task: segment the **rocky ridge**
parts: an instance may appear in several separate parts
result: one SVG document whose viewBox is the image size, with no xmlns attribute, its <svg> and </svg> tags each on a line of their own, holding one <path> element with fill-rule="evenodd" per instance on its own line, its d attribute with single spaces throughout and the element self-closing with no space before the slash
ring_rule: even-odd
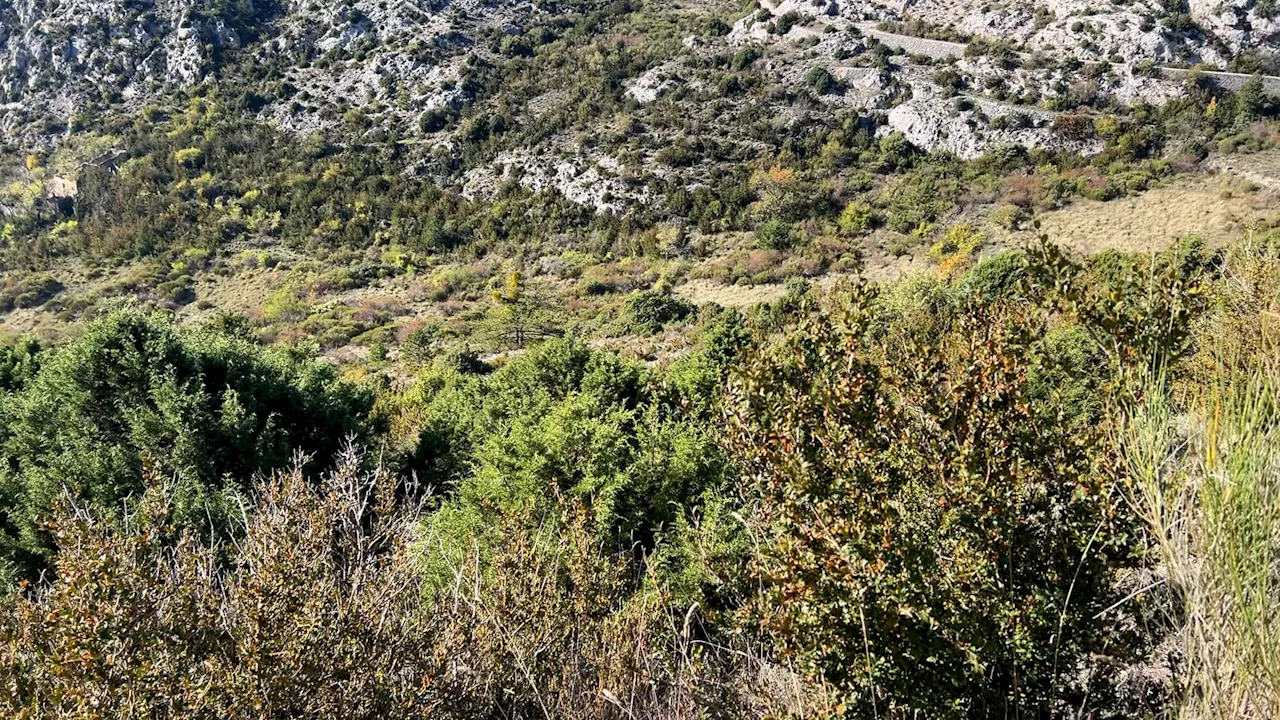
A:
<svg viewBox="0 0 1280 720">
<path fill-rule="evenodd" d="M 816 113 L 884 113 L 883 133 L 898 131 L 923 150 L 946 149 L 962 157 L 975 157 L 998 143 L 1096 153 L 1098 142 L 1065 137 L 1056 129 L 1054 105 L 1161 103 L 1180 96 L 1185 80 L 1175 74 L 1151 73 L 1150 65 L 1203 63 L 1224 69 L 1243 56 L 1268 61 L 1280 55 L 1280 24 L 1270 0 L 1229 0 L 1178 4 L 1178 0 L 1128 0 L 1099 9 L 1084 0 L 978 2 L 849 0 L 765 0 L 724 32 L 685 37 L 679 51 L 624 80 L 618 91 L 644 128 L 647 114 L 674 112 L 702 129 L 699 145 L 720 148 L 723 159 L 673 167 L 661 152 L 676 138 L 652 131 L 648 149 L 626 152 L 553 128 L 530 141 L 508 142 L 441 179 L 480 196 L 513 181 L 536 191 L 551 188 L 600 212 L 622 212 L 628 204 L 654 202 L 652 186 L 636 178 L 675 180 L 691 190 L 709 181 L 717 165 L 750 157 L 758 142 L 722 115 L 737 99 L 711 106 L 692 98 L 709 93 L 704 68 L 722 55 L 751 51 L 761 57 L 750 68 L 771 86 L 806 90 L 804 103 L 778 96 L 766 110 L 781 133 L 800 126 Z M 486 102 L 472 82 L 475 69 L 534 53 L 539 27 L 598 6 L 526 0 L 282 0 L 15 0 L 0 10 L 0 140 L 21 151 L 51 146 L 87 127 L 96 113 L 134 113 L 196 87 L 241 82 L 231 103 L 290 133 L 348 139 L 371 133 L 391 133 L 423 156 L 451 154 L 468 126 L 454 122 L 466 109 Z M 532 127 L 572 103 L 570 96 L 550 90 L 506 109 L 517 126 Z M 1016 57 L 966 50 L 969 36 L 1009 41 Z M 614 136 L 619 117 L 600 117 L 596 137 Z M 1106 69 L 1082 75 L 1063 61 L 1103 64 Z M 832 79 L 814 88 L 818 70 Z M 907 53 L 935 59 L 921 65 Z"/>
</svg>

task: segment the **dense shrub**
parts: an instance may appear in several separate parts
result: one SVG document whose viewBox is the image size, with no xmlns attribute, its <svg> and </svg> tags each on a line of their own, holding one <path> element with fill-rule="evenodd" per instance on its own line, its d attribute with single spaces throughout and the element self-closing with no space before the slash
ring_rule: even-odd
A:
<svg viewBox="0 0 1280 720">
<path fill-rule="evenodd" d="M 31 308 L 40 306 L 53 297 L 63 289 L 63 284 L 44 272 L 27 275 L 17 273 L 7 276 L 0 284 L 0 312 L 7 312 L 15 308 Z"/>
<path fill-rule="evenodd" d="M 854 286 L 825 299 L 804 280 L 789 280 L 785 296 L 744 313 L 705 305 L 689 330 L 689 352 L 649 366 L 569 336 L 484 360 L 464 346 L 436 353 L 436 328 L 421 331 L 421 372 L 407 387 L 384 381 L 374 416 L 364 418 L 365 395 L 340 383 L 302 347 L 267 352 L 248 341 L 248 320 L 224 314 L 190 331 L 132 312 L 114 312 L 60 349 L 19 342 L 0 353 L 2 405 L 7 558 L 25 558 L 17 523 L 39 498 L 47 573 L 0 603 L 0 713 L 17 717 L 773 717 L 819 713 L 850 717 L 1161 716 L 1185 677 L 1166 631 L 1189 575 L 1167 583 L 1144 550 L 1118 471 L 1111 422 L 1134 372 L 1163 371 L 1183 396 L 1220 383 L 1250 355 L 1274 348 L 1275 238 L 1266 235 L 1226 259 L 1192 239 L 1151 258 L 1104 253 L 1086 264 L 1049 245 L 990 258 L 956 280 L 927 272 L 877 292 Z M 258 468 L 282 468 L 297 447 L 321 457 L 350 428 L 369 432 L 387 466 L 344 453 L 333 473 L 290 471 L 249 480 Z M 1161 459 L 1198 416 L 1161 414 Z M 1236 601 L 1230 586 L 1196 587 L 1201 608 Z M 1218 638 L 1253 626 L 1228 615 L 1229 625 L 1200 624 Z M 1266 677 L 1240 684 L 1260 709 Z M 202 532 L 210 520 L 231 530 L 230 536 Z"/>
<path fill-rule="evenodd" d="M 569 338 L 542 343 L 487 376 L 428 369 L 405 394 L 383 401 L 394 444 L 407 459 L 407 468 L 424 480 L 449 489 L 454 523 L 485 526 L 484 518 L 498 508 L 542 507 L 561 494 L 584 503 L 592 515 L 594 532 L 613 548 L 650 547 L 660 531 L 699 505 L 707 494 L 720 491 L 731 472 L 714 442 L 712 432 L 668 407 L 649 385 L 650 375 L 640 366 L 611 353 L 593 350 L 580 340 Z"/>
<path fill-rule="evenodd" d="M 34 378 L 37 373 L 41 357 L 41 347 L 39 342 L 31 338 L 23 338 L 11 344 L 0 345 L 0 393 L 21 389 Z"/>
<path fill-rule="evenodd" d="M 756 230 L 756 244 L 760 249 L 769 250 L 787 250 L 793 248 L 796 242 L 796 234 L 791 224 L 780 218 L 774 218 L 767 221 Z"/>
<path fill-rule="evenodd" d="M 949 228 L 943 236 L 929 248 L 928 255 L 939 264 L 939 271 L 945 276 L 955 276 L 962 270 L 967 269 L 969 263 L 986 241 L 985 235 L 968 223 L 959 223 Z"/>
<path fill-rule="evenodd" d="M 922 225 L 935 222 L 952 207 L 952 202 L 946 199 L 940 188 L 936 170 L 927 170 L 892 179 L 880 192 L 880 203 L 886 208 L 886 225 L 892 230 L 902 233 L 912 232 Z"/>
<path fill-rule="evenodd" d="M 144 468 L 162 477 L 172 477 L 181 483 L 191 521 L 203 524 L 207 510 L 201 506 L 236 478 L 243 480 L 260 471 L 284 467 L 296 453 L 327 453 L 346 436 L 359 433 L 371 399 L 362 391 L 337 381 L 334 370 L 309 358 L 304 351 L 265 351 L 246 338 L 212 329 L 178 330 L 165 320 L 122 309 L 89 325 L 81 338 L 41 359 L 39 371 L 11 395 L 3 397 L 1 441 L 5 463 L 0 469 L 0 525 L 7 545 L 16 544 L 26 558 L 51 550 L 50 538 L 39 529 L 60 492 L 67 488 L 90 507 L 113 509 L 142 489 Z"/>
<path fill-rule="evenodd" d="M 696 310 L 692 304 L 666 291 L 658 290 L 639 292 L 626 301 L 626 309 L 630 322 L 630 327 L 639 334 L 650 335 L 661 330 L 666 324 L 683 321 L 693 315 Z"/>
<path fill-rule="evenodd" d="M 1021 252 L 1005 252 L 982 260 L 958 282 L 958 288 L 962 294 L 972 294 L 982 302 L 989 303 L 1002 299 L 1012 298 L 1018 290 L 1018 284 L 1026 278 L 1026 258 Z"/>
<path fill-rule="evenodd" d="M 1196 238 L 1187 238 L 1169 249 L 1151 256 L 1128 255 L 1116 252 L 1104 252 L 1091 258 L 1086 265 L 1048 245 L 1031 275 L 1039 283 L 1052 287 L 1055 301 L 1076 316 L 1081 326 L 1093 336 L 1098 347 L 1105 353 L 1113 367 L 1159 369 L 1193 350 L 1194 319 L 1208 306 L 1208 286 L 1219 270 L 1219 257 Z"/>
<path fill-rule="evenodd" d="M 714 422 L 718 417 L 723 381 L 742 354 L 754 344 L 755 336 L 745 317 L 738 310 L 712 307 L 700 328 L 700 338 L 696 350 L 676 360 L 667 371 L 664 379 L 672 393 L 674 402 L 691 417 L 706 422 Z"/>
<path fill-rule="evenodd" d="M 856 200 L 847 204 L 837 220 L 837 226 L 843 235 L 854 237 L 865 234 L 871 229 L 875 219 L 874 209 L 867 203 Z"/>
<path fill-rule="evenodd" d="M 762 620 L 783 649 L 848 694 L 848 714 L 858 717 L 917 712 L 934 718 L 1021 714 L 1048 716 L 1087 701 L 1091 690 L 1077 669 L 1106 644 L 1100 613 L 1109 605 L 1108 574 L 1127 529 L 1116 521 L 1112 481 L 1099 465 L 1104 438 L 1099 429 L 1049 422 L 1031 405 L 1035 360 L 1027 345 L 1045 337 L 1044 315 L 1019 302 L 961 306 L 933 332 L 897 336 L 901 348 L 876 340 L 873 293 L 857 288 L 826 314 L 804 320 L 787 338 L 751 359 L 731 386 L 732 432 L 727 441 L 734 457 L 757 483 L 762 518 L 771 534 L 759 560 Z M 1100 678 L 1106 671 L 1096 665 L 1084 677 Z"/>
<path fill-rule="evenodd" d="M 504 514 L 494 529 L 496 548 L 484 566 L 473 553 L 449 567 L 454 574 L 442 592 L 423 599 L 424 557 L 434 554 L 432 537 L 422 537 L 419 509 L 397 502 L 397 483 L 384 472 L 361 473 L 359 457 L 348 451 L 318 487 L 297 468 L 267 480 L 248 509 L 240 539 L 229 547 L 207 544 L 186 533 L 174 539 L 167 524 L 176 500 L 163 483 L 150 490 L 128 523 L 113 522 L 94 511 L 76 513 L 64 504 L 53 525 L 61 549 L 55 557 L 56 580 L 31 592 L 6 598 L 0 610 L 0 710 L 12 718 L 111 718 L 288 717 L 299 718 L 676 717 L 692 706 L 722 718 L 761 714 L 767 699 L 739 691 L 754 666 L 740 654 L 695 645 L 701 621 L 660 587 L 634 594 L 627 558 L 601 553 L 586 528 L 585 515 L 569 503 L 553 514 Z"/>
</svg>

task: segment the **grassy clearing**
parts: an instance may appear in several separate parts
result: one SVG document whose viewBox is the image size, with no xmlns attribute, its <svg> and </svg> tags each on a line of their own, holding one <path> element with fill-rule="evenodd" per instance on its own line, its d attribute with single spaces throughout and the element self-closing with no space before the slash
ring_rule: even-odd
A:
<svg viewBox="0 0 1280 720">
<path fill-rule="evenodd" d="M 1040 217 L 1042 230 L 1066 247 L 1085 254 L 1094 254 L 1110 249 L 1132 252 L 1151 252 L 1165 248 L 1178 238 L 1196 234 L 1215 247 L 1238 236 L 1249 226 L 1277 215 L 1275 197 L 1253 190 L 1243 181 L 1226 176 L 1184 177 L 1138 195 L 1106 201 L 1080 199 L 1060 210 L 1043 213 Z M 1023 243 L 1031 238 L 1030 233 L 1016 233 L 1006 239 L 1013 244 Z"/>
</svg>

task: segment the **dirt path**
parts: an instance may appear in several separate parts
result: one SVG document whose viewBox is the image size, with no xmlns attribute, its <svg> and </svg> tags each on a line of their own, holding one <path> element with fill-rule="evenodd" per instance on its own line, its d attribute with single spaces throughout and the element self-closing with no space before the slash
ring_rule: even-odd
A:
<svg viewBox="0 0 1280 720">
<path fill-rule="evenodd" d="M 1247 180 L 1272 193 L 1280 193 L 1280 153 L 1260 153 L 1256 155 L 1235 155 L 1214 157 L 1206 162 L 1207 166 L 1225 173 L 1229 173 Z"/>
<path fill-rule="evenodd" d="M 856 23 L 856 27 L 865 35 L 876 39 L 890 47 L 910 54 L 927 56 L 936 59 L 963 58 L 967 45 L 960 43 L 922 38 L 879 30 L 873 23 Z M 1199 74 L 1214 81 L 1221 88 L 1238 92 L 1253 75 L 1211 70 L 1199 70 Z M 1186 69 L 1157 66 L 1156 70 L 1170 80 L 1186 80 L 1192 71 Z M 1280 77 L 1262 75 L 1261 79 L 1265 90 L 1271 94 L 1280 94 Z M 1132 72 L 1132 66 L 1129 62 L 1114 66 Z"/>
</svg>

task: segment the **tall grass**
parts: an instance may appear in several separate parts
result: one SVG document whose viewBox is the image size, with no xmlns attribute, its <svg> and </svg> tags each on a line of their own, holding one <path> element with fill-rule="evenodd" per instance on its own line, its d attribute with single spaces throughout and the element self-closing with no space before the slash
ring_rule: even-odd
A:
<svg viewBox="0 0 1280 720">
<path fill-rule="evenodd" d="M 1181 636 L 1185 648 L 1187 685 L 1180 715 L 1194 720 L 1280 717 L 1280 404 L 1280 365 L 1274 356 L 1255 357 L 1244 364 L 1228 364 L 1194 395 L 1184 413 L 1176 412 L 1162 381 L 1152 382 L 1145 399 L 1128 418 L 1122 429 L 1122 456 L 1133 481 L 1133 498 L 1139 513 L 1147 522 L 1170 583 L 1182 599 Z"/>
</svg>

